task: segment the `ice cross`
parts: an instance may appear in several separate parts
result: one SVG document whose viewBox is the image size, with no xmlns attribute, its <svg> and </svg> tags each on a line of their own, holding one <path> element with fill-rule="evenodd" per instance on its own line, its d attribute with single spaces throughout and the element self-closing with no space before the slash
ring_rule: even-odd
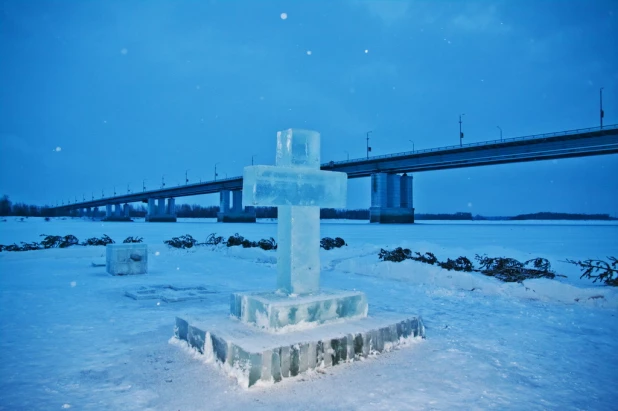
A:
<svg viewBox="0 0 618 411">
<path fill-rule="evenodd" d="M 297 129 L 288 129 L 277 133 L 276 166 L 250 166 L 244 168 L 243 187 L 243 204 L 255 206 L 278 206 L 278 212 L 277 289 L 288 294 L 304 294 L 319 292 L 320 266 L 319 250 L 320 246 L 320 207 L 329 208 L 342 208 L 346 206 L 347 183 L 347 173 L 320 171 L 320 134 L 314 131 Z"/>
</svg>

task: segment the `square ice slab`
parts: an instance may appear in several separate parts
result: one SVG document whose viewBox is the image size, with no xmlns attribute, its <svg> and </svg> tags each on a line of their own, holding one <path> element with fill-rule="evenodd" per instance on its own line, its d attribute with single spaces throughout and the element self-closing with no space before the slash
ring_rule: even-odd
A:
<svg viewBox="0 0 618 411">
<path fill-rule="evenodd" d="M 187 317 L 177 317 L 174 330 L 175 338 L 172 342 L 186 344 L 205 356 L 207 362 L 218 364 L 243 387 L 248 388 L 259 382 L 269 383 L 278 382 L 285 378 L 293 377 L 314 369 L 321 369 L 353 361 L 410 344 L 414 338 L 424 338 L 425 330 L 421 317 L 398 318 L 388 312 L 380 315 L 333 324 L 328 324 L 308 330 L 303 330 L 282 334 L 271 334 L 230 319 L 224 315 L 216 315 L 203 318 Z"/>
<path fill-rule="evenodd" d="M 367 299 L 364 293 L 356 291 L 322 290 L 316 293 L 297 296 L 274 292 L 260 292 L 232 293 L 230 311 L 232 315 L 238 318 L 244 323 L 251 324 L 269 331 L 282 331 L 307 324 L 318 325 L 330 321 L 341 319 L 366 318 L 368 311 Z"/>
<path fill-rule="evenodd" d="M 147 271 L 147 244 L 110 244 L 106 246 L 106 269 L 109 274 L 114 275 L 122 275 L 145 274 Z"/>
<path fill-rule="evenodd" d="M 131 289 L 125 290 L 125 295 L 133 299 L 137 300 L 154 299 L 161 300 L 168 303 L 177 302 L 181 302 L 191 300 L 199 300 L 204 299 L 218 292 L 214 291 L 211 291 L 204 287 L 198 286 L 193 287 L 189 286 L 157 285 L 152 285 L 150 286 L 138 286 Z"/>
</svg>

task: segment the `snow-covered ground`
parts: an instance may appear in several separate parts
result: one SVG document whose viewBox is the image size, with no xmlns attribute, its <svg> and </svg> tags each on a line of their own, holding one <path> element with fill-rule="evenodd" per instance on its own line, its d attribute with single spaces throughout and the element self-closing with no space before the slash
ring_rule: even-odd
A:
<svg viewBox="0 0 618 411">
<path fill-rule="evenodd" d="M 322 285 L 329 288 L 358 289 L 367 292 L 371 313 L 386 312 L 423 316 L 428 338 L 409 347 L 353 364 L 346 364 L 272 385 L 245 390 L 216 368 L 201 363 L 170 342 L 176 313 L 189 310 L 218 313 L 227 308 L 231 291 L 273 289 L 276 275 L 275 253 L 255 249 L 204 247 L 188 250 L 169 249 L 162 241 L 187 233 L 203 242 L 212 231 L 227 237 L 237 232 L 252 240 L 276 236 L 276 223 L 267 220 L 254 224 L 218 224 L 210 220 L 183 220 L 175 224 L 105 223 L 74 219 L 45 221 L 10 217 L 0 224 L 0 244 L 40 240 L 39 234 L 75 235 L 81 240 L 106 233 L 118 243 L 128 236 L 142 236 L 149 245 L 149 274 L 114 278 L 91 262 L 104 262 L 105 247 L 78 247 L 37 251 L 0 253 L 0 410 L 106 409 L 121 410 L 310 409 L 587 409 L 606 410 L 618 407 L 618 393 L 615 388 L 618 365 L 618 291 L 579 278 L 580 270 L 563 259 L 605 258 L 618 253 L 618 224 L 590 222 L 420 222 L 411 226 L 322 221 L 322 236 L 343 237 L 349 245 L 341 249 L 322 252 Z M 555 270 L 569 278 L 508 284 L 477 274 L 449 272 L 413 261 L 400 263 L 378 262 L 377 251 L 398 246 L 435 253 L 439 259 L 485 254 L 523 259 L 547 257 Z M 153 300 L 137 301 L 124 296 L 125 288 L 163 284 L 204 286 L 215 292 L 205 300 L 170 303 Z"/>
</svg>

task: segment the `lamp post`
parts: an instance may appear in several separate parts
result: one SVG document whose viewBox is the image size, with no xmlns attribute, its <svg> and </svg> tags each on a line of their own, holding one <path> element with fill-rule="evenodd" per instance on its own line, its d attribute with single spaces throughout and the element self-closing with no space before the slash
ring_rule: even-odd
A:
<svg viewBox="0 0 618 411">
<path fill-rule="evenodd" d="M 254 165 L 254 157 L 258 156 L 256 155 L 258 154 L 253 154 L 251 157 L 251 165 Z"/>
<path fill-rule="evenodd" d="M 130 183 L 127 183 L 127 194 L 131 193 L 130 192 Z"/>
<path fill-rule="evenodd" d="M 500 126 L 497 126 L 497 127 L 500 131 L 500 140 L 502 141 L 503 139 L 502 134 L 502 130 Z"/>
<path fill-rule="evenodd" d="M 115 197 L 117 193 L 116 194 L 115 185 L 113 188 L 113 193 L 114 197 Z"/>
<path fill-rule="evenodd" d="M 165 187 L 164 176 L 163 174 L 162 177 L 162 183 L 161 188 L 164 188 Z"/>
<path fill-rule="evenodd" d="M 602 102 L 603 104 L 602 97 L 602 92 L 604 88 L 605 87 L 601 87 L 600 90 L 600 127 L 602 130 L 603 126 L 603 122 L 604 114 L 603 107 Z"/>
<path fill-rule="evenodd" d="M 347 155 L 347 161 L 349 161 L 349 152 L 345 150 L 344 151 Z"/>
<path fill-rule="evenodd" d="M 100 198 L 104 198 L 104 191 L 102 188 L 102 197 Z"/>
<path fill-rule="evenodd" d="M 144 193 L 146 189 L 145 184 L 146 179 L 143 179 L 142 184 L 142 188 Z"/>
<path fill-rule="evenodd" d="M 414 141 L 410 140 L 408 140 L 412 143 L 413 147 L 413 153 L 415 150 L 414 145 Z"/>
<path fill-rule="evenodd" d="M 216 164 L 215 162 L 214 169 L 214 181 L 216 181 L 218 175 L 217 172 L 217 165 L 221 163 L 218 162 Z"/>
<path fill-rule="evenodd" d="M 94 200 L 94 194 L 92 191 L 91 194 L 92 200 Z"/>
<path fill-rule="evenodd" d="M 462 116 L 466 114 L 465 113 L 459 115 L 459 130 L 460 144 L 460 148 L 462 145 L 462 141 L 464 137 L 464 133 L 462 131 Z"/>
<path fill-rule="evenodd" d="M 369 157 L 369 152 L 371 151 L 371 147 L 369 145 L 369 134 L 373 132 L 372 131 L 368 131 L 366 134 L 366 152 L 367 160 Z"/>
<path fill-rule="evenodd" d="M 188 176 L 188 171 L 191 169 L 187 169 L 185 172 L 185 185 L 187 185 L 189 181 Z"/>
</svg>

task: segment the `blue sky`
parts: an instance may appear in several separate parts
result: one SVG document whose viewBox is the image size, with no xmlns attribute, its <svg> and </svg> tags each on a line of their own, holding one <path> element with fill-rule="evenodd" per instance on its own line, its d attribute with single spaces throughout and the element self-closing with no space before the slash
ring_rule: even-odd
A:
<svg viewBox="0 0 618 411">
<path fill-rule="evenodd" d="M 240 175 L 254 154 L 255 164 L 274 164 L 276 131 L 294 126 L 321 131 L 323 162 L 365 156 L 365 131 L 372 130 L 370 145 L 375 155 L 411 150 L 421 149 L 458 144 L 458 117 L 462 112 L 466 143 L 498 139 L 500 125 L 505 138 L 599 125 L 599 87 L 604 87 L 605 124 L 618 124 L 618 3 L 611 1 L 228 1 L 4 1 L 0 6 L 0 192 L 14 200 L 42 205 L 114 191 L 140 190 L 144 178 L 148 189 L 160 186 L 162 174 L 168 186 L 183 183 L 186 169 L 191 182 L 212 179 L 216 162 L 220 177 Z M 618 155 L 420 173 L 414 174 L 414 197 L 416 212 L 469 212 L 487 215 L 506 215 L 539 211 L 607 213 L 618 216 Z M 364 208 L 370 205 L 369 179 L 349 180 L 348 208 Z M 177 200 L 215 205 L 217 195 Z"/>
</svg>

